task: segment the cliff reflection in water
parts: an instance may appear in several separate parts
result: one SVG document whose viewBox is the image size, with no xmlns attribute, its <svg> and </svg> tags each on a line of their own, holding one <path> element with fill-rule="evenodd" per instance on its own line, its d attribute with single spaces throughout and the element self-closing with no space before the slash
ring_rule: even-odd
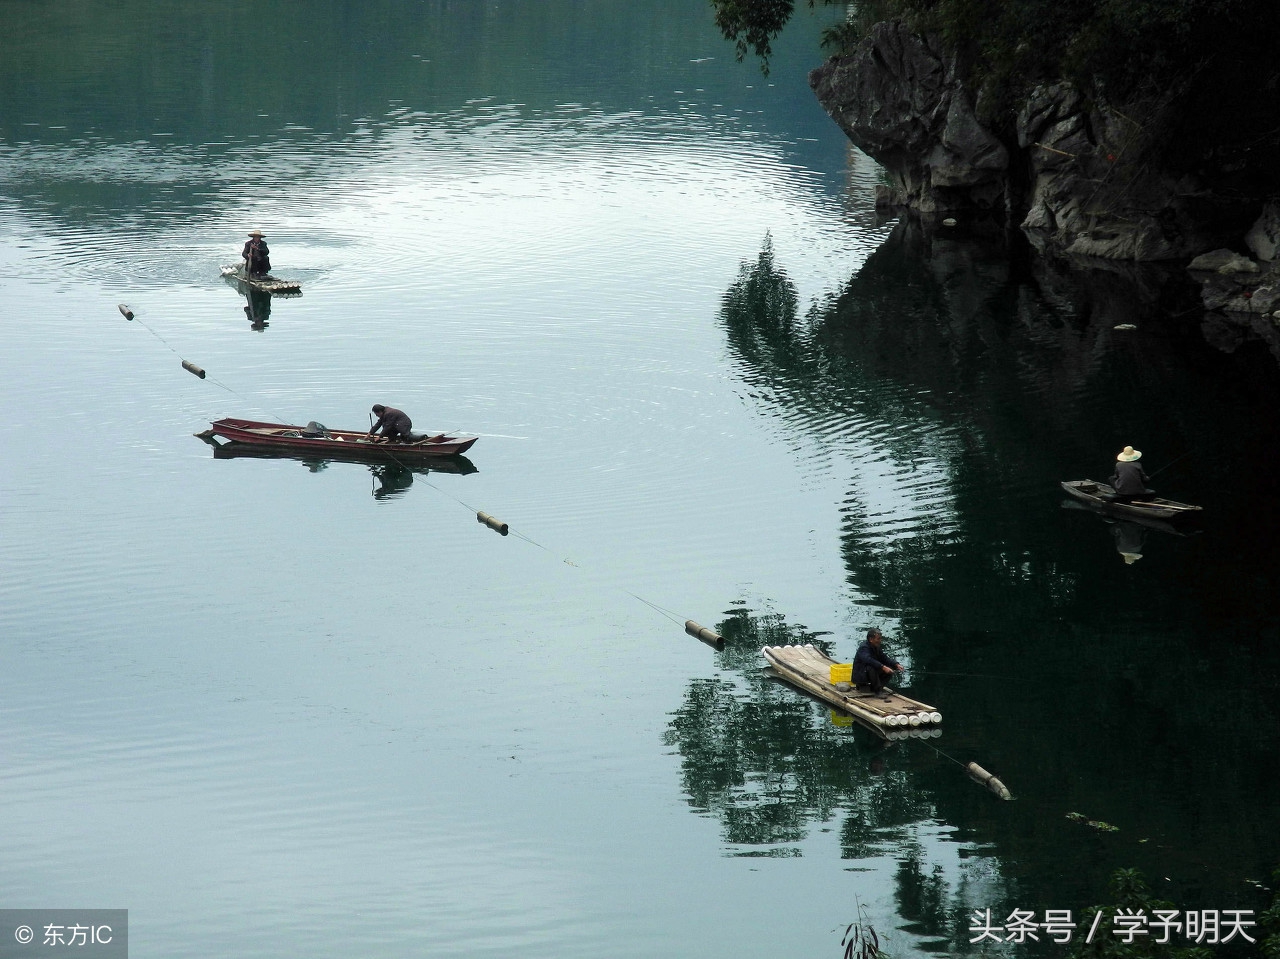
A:
<svg viewBox="0 0 1280 959">
<path fill-rule="evenodd" d="M 796 854 L 814 824 L 841 817 L 840 853 L 850 859 L 892 854 L 905 864 L 897 899 L 904 919 L 910 902 L 933 902 L 934 915 L 915 928 L 965 949 L 955 932 L 969 879 L 920 854 L 913 837 L 933 827 L 949 829 L 950 842 L 976 843 L 987 865 L 980 906 L 995 908 L 1016 889 L 1021 908 L 1095 903 L 1118 865 L 1171 877 L 1168 892 L 1230 891 L 1280 862 L 1280 842 L 1269 824 L 1280 818 L 1280 727 L 1273 692 L 1280 673 L 1273 543 L 1280 526 L 1265 464 L 1280 435 L 1273 412 L 1278 374 L 1264 347 L 1228 356 L 1203 343 L 1196 318 L 1178 326 L 1178 279 L 1153 270 L 1133 278 L 1110 272 L 1048 273 L 981 239 L 940 239 L 905 221 L 842 288 L 804 311 L 769 239 L 723 297 L 721 319 L 741 377 L 765 417 L 848 472 L 837 521 L 855 621 L 893 621 L 896 654 L 909 660 L 912 695 L 938 706 L 947 718 L 941 748 L 1002 774 L 1021 802 L 996 804 L 923 743 L 880 744 L 867 734 L 830 725 L 825 708 L 759 677 L 761 644 L 814 640 L 802 629 L 736 612 L 718 628 L 731 639 L 719 662 L 741 676 L 693 683 L 669 733 L 683 759 L 690 803 L 722 819 L 727 841 L 766 854 Z M 1115 450 L 1140 443 L 1152 470 L 1194 451 L 1154 482 L 1164 495 L 1206 504 L 1204 531 L 1196 536 L 1162 535 L 1061 510 L 1060 479 L 1109 476 Z M 1123 827 L 1114 839 L 1086 836 L 1064 816 L 1075 809 Z"/>
</svg>

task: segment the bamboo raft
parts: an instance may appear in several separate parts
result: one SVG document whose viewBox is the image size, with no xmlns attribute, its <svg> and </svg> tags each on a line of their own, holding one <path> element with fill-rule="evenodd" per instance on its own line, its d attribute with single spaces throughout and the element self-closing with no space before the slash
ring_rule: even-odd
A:
<svg viewBox="0 0 1280 959">
<path fill-rule="evenodd" d="M 811 644 L 763 647 L 762 653 L 779 678 L 854 717 L 885 738 L 892 739 L 941 735 L 942 714 L 932 707 L 886 688 L 881 694 L 860 691 L 852 686 L 845 692 L 830 682 L 830 667 L 837 663 Z"/>
<path fill-rule="evenodd" d="M 278 295 L 301 295 L 301 283 L 297 281 L 285 280 L 269 274 L 258 276 L 248 276 L 242 264 L 225 266 L 221 270 L 221 275 L 234 280 L 247 287 Z"/>
</svg>

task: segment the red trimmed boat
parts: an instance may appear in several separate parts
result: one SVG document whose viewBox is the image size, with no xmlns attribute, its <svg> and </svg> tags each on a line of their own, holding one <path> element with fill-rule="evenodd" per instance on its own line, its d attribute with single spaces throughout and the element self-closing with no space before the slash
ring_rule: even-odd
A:
<svg viewBox="0 0 1280 959">
<path fill-rule="evenodd" d="M 470 449 L 479 437 L 415 434 L 413 440 L 400 442 L 374 441 L 365 432 L 328 429 L 314 422 L 303 426 L 289 425 L 230 418 L 213 421 L 210 429 L 197 435 L 203 438 L 221 437 L 233 443 L 242 443 L 257 447 L 313 453 L 322 457 L 365 459 L 373 458 L 394 461 L 457 456 Z"/>
</svg>

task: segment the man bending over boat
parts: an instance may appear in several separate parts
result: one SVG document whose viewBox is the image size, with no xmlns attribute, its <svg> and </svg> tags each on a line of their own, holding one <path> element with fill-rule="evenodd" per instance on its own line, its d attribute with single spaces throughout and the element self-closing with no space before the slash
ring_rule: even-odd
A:
<svg viewBox="0 0 1280 959">
<path fill-rule="evenodd" d="M 242 251 L 242 257 L 245 261 L 245 267 L 248 275 L 252 277 L 261 277 L 269 274 L 271 267 L 268 247 L 263 238 L 264 234 L 259 230 L 254 230 L 249 233 L 250 240 L 246 242 Z"/>
<path fill-rule="evenodd" d="M 402 411 L 379 404 L 374 404 L 371 409 L 379 418 L 367 434 L 374 442 L 378 441 L 376 434 L 381 430 L 384 438 L 389 441 L 411 441 L 411 419 Z"/>
<path fill-rule="evenodd" d="M 1127 445 L 1118 455 L 1115 470 L 1109 482 L 1116 494 L 1116 499 L 1126 502 L 1150 499 L 1155 493 L 1146 486 L 1149 480 L 1139 461 L 1142 455 L 1141 451 L 1138 451 Z"/>
<path fill-rule="evenodd" d="M 857 650 L 853 663 L 853 681 L 860 686 L 869 686 L 872 694 L 879 694 L 885 687 L 887 678 L 895 672 L 901 672 L 905 669 L 881 649 L 882 635 L 878 628 L 873 627 L 868 630 L 866 639 Z"/>
</svg>

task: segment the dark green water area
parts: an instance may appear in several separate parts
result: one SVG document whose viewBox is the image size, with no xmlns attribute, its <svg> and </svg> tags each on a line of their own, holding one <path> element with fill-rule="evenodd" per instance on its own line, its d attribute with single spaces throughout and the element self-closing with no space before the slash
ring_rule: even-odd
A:
<svg viewBox="0 0 1280 959">
<path fill-rule="evenodd" d="M 1280 361 L 1258 332 L 1204 316 L 1179 270 L 1045 264 L 996 232 L 878 220 L 871 199 L 879 170 L 846 142 L 806 87 L 831 10 L 801 17 L 780 43 L 769 77 L 734 59 L 701 0 L 163 4 L 7 1 L 0 48 L 0 622 L 0 906 L 129 908 L 132 956 L 843 956 L 846 928 L 861 917 L 892 955 L 1067 955 L 1051 940 L 971 944 L 973 912 L 1073 910 L 1104 903 L 1116 869 L 1138 868 L 1155 895 L 1183 911 L 1264 910 L 1280 855 L 1276 473 Z M 945 715 L 940 736 L 887 741 L 765 674 L 760 646 L 811 642 L 847 662 L 872 624 L 907 668 L 901 685 Z M 223 416 L 363 429 L 375 401 L 406 410 L 418 429 L 480 435 L 465 461 L 414 467 L 217 452 L 192 436 Z M 1137 446 L 1160 494 L 1205 508 L 1178 526 L 1121 520 L 1069 502 L 1059 481 L 1107 477 L 1122 446 Z M 301 297 L 254 296 L 219 276 L 254 227 L 267 233 L 275 274 L 302 282 Z M 1015 797 L 1003 803 L 962 772 L 971 761 L 998 775 Z M 684 634 L 686 618 L 724 633 L 722 652 Z M 478 509 L 511 524 L 504 538 L 474 521 Z M 1240 936 L 1213 954 L 1254 955 Z"/>
</svg>

